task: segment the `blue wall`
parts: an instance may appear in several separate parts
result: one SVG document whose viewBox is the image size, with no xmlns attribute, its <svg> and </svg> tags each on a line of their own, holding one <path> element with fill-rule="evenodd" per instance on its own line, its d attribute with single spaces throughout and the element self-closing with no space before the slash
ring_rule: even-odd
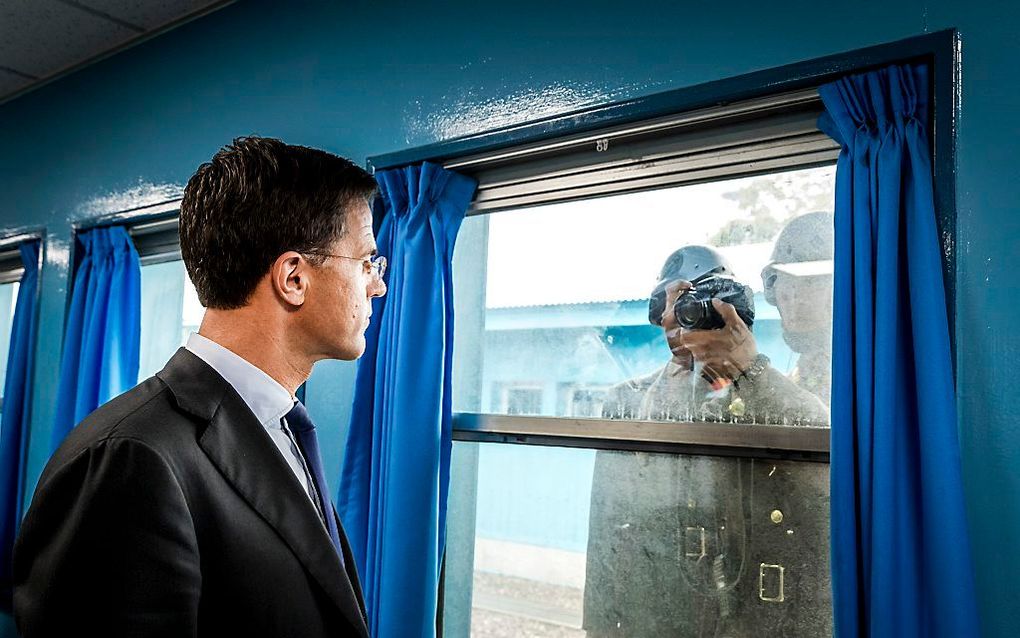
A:
<svg viewBox="0 0 1020 638">
<path fill-rule="evenodd" d="M 257 133 L 324 148 L 363 161 L 367 156 L 587 106 L 694 84 L 949 27 L 959 27 L 963 38 L 963 106 L 959 132 L 958 317 L 960 424 L 980 599 L 988 636 L 1014 636 L 1020 612 L 1012 577 L 1020 571 L 1020 436 L 1012 390 L 1020 364 L 1020 332 L 1014 327 L 1020 304 L 1020 215 L 1016 214 L 1020 65 L 1015 63 L 1014 31 L 1020 8 L 1007 2 L 893 2 L 873 0 L 827 4 L 822 11 L 816 2 L 626 3 L 588 0 L 584 2 L 446 3 L 308 3 L 240 2 L 0 107 L 0 229 L 46 227 L 47 239 L 37 360 L 57 362 L 68 283 L 68 250 L 72 221 L 117 208 L 111 197 L 143 185 L 183 184 L 198 164 L 234 135 Z M 45 460 L 57 377 L 56 366 L 39 365 L 35 383 L 29 481 L 33 484 Z M 308 387 L 308 403 L 320 420 L 348 410 L 344 397 L 350 366 L 319 370 Z"/>
</svg>

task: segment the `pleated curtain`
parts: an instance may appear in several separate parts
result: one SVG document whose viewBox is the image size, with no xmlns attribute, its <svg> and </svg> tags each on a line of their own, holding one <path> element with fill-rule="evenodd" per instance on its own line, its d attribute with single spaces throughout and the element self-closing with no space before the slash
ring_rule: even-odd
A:
<svg viewBox="0 0 1020 638">
<path fill-rule="evenodd" d="M 339 513 L 349 536 L 363 585 L 372 637 L 379 638 L 434 637 L 439 579 L 445 540 L 445 526 L 452 440 L 451 399 L 453 328 L 452 258 L 456 237 L 477 184 L 471 179 L 433 164 L 379 172 L 380 191 L 376 214 L 382 217 L 377 242 L 381 253 L 389 259 L 386 296 L 374 300 L 373 321 L 366 335 L 367 349 L 358 367 L 355 397 L 337 500 Z"/>
<path fill-rule="evenodd" d="M 932 158 L 929 137 L 929 71 L 926 65 L 901 65 L 843 78 L 819 89 L 826 110 L 819 125 L 842 145 L 836 172 L 831 473 L 831 529 L 835 627 L 837 637 L 962 637 L 979 635 L 969 537 L 964 508 L 954 382 L 941 255 L 933 193 Z"/>
</svg>

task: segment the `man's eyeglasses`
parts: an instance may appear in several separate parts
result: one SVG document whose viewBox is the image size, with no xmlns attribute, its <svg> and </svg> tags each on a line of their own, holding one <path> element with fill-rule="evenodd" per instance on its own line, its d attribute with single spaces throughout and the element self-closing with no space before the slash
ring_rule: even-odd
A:
<svg viewBox="0 0 1020 638">
<path fill-rule="evenodd" d="M 348 257 L 350 256 L 318 252 L 306 252 L 304 254 L 338 258 L 362 262 L 366 270 L 366 274 L 370 274 L 382 280 L 387 268 L 387 261 L 385 257 L 381 255 L 375 255 L 368 258 Z"/>
</svg>

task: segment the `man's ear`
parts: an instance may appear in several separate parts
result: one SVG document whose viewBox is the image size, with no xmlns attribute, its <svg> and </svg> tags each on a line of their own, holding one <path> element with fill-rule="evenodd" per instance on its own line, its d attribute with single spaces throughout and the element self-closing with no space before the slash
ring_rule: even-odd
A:
<svg viewBox="0 0 1020 638">
<path fill-rule="evenodd" d="M 298 307 L 304 304 L 310 283 L 310 264 L 301 254 L 294 251 L 289 251 L 280 255 L 271 266 L 268 274 L 270 283 L 277 297 L 291 306 Z"/>
</svg>

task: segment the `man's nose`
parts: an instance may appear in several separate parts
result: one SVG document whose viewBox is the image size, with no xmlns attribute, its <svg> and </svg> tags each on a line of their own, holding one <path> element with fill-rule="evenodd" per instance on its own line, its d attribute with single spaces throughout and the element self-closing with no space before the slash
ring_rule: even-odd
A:
<svg viewBox="0 0 1020 638">
<path fill-rule="evenodd" d="M 387 291 L 387 287 L 381 278 L 376 278 L 369 288 L 369 298 L 381 297 L 385 295 Z"/>
</svg>

